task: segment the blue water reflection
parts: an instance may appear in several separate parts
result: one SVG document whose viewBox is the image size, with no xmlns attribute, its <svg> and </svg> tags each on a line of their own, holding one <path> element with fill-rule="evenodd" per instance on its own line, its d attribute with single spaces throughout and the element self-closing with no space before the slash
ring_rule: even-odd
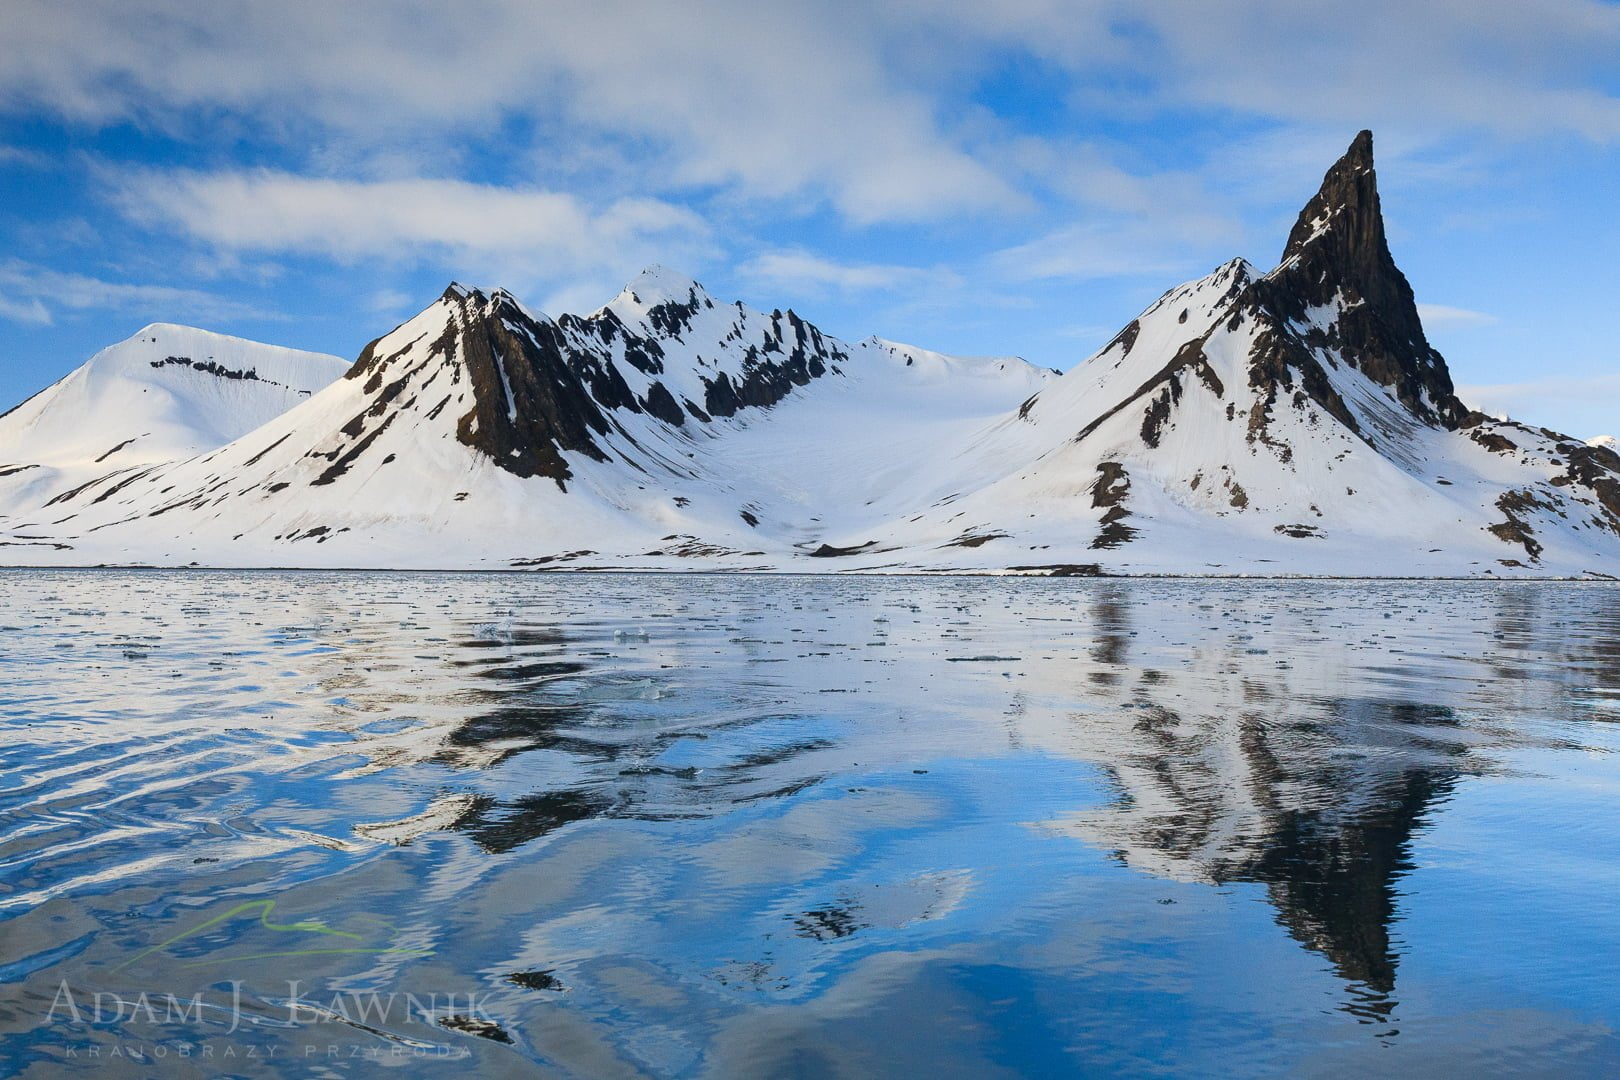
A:
<svg viewBox="0 0 1620 1080">
<path fill-rule="evenodd" d="M 496 1075 L 1342 1075 L 1367 1073 L 1606 1075 L 1620 1068 L 1620 1004 L 1607 971 L 1620 952 L 1620 833 L 1611 810 L 1620 791 L 1620 592 L 1595 584 L 888 579 L 103 572 L 4 572 L 0 676 L 0 1057 L 19 1075 L 356 1075 L 383 1068 Z"/>
</svg>

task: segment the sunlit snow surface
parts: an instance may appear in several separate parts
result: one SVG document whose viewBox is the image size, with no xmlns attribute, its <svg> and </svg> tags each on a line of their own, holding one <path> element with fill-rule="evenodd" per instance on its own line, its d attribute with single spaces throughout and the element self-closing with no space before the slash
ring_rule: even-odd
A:
<svg viewBox="0 0 1620 1080">
<path fill-rule="evenodd" d="M 0 1064 L 19 1076 L 398 1075 L 1609 1075 L 1618 1071 L 1620 888 L 1620 591 L 1607 584 L 1552 584 L 165 573 L 3 572 L 0 590 Z M 145 994 L 154 1009 L 97 1025 L 89 1006 Z M 478 1024 L 405 1007 L 476 999 Z M 164 995 L 206 1004 L 192 1015 L 165 1015 Z M 288 1022 L 290 994 L 325 1009 Z"/>
</svg>

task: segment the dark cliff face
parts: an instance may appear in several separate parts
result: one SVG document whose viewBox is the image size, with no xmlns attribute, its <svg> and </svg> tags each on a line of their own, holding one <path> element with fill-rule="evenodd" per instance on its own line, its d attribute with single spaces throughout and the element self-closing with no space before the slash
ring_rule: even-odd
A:
<svg viewBox="0 0 1620 1080">
<path fill-rule="evenodd" d="M 1304 344 L 1336 350 L 1345 361 L 1392 391 L 1401 403 L 1422 421 L 1455 429 L 1468 411 L 1458 400 L 1443 357 L 1427 343 L 1411 286 L 1393 260 L 1386 239 L 1374 166 L 1372 133 L 1363 130 L 1326 174 L 1319 191 L 1305 206 L 1292 230 L 1280 266 L 1253 286 L 1256 305 L 1285 320 L 1303 320 L 1308 310 L 1342 299 L 1344 308 L 1331 328 L 1304 332 Z"/>
<path fill-rule="evenodd" d="M 804 322 L 790 310 L 772 312 L 770 327 L 760 348 L 750 348 L 745 355 L 743 368 L 736 379 L 723 372 L 712 380 L 705 378 L 705 406 L 710 414 L 730 417 L 746 407 L 768 408 L 785 398 L 795 386 L 804 386 L 826 374 L 830 363 L 848 359 L 843 351 L 832 347 L 816 328 Z"/>
<path fill-rule="evenodd" d="M 531 318 L 509 295 L 499 291 L 490 296 L 451 285 L 440 299 L 448 309 L 444 331 L 433 341 L 414 340 L 393 355 L 379 353 L 380 340 L 367 346 L 346 378 L 362 380 L 371 405 L 344 428 L 344 434 L 363 439 L 367 427 L 379 434 L 397 398 L 401 408 L 420 402 L 430 420 L 447 411 L 456 418 L 456 438 L 519 477 L 548 476 L 561 485 L 572 475 L 563 452 L 575 452 L 599 461 L 607 458 L 598 440 L 612 429 L 604 408 L 638 406 L 616 370 L 597 364 L 580 365 L 555 324 Z"/>
<path fill-rule="evenodd" d="M 531 319 L 509 298 L 500 293 L 484 304 L 482 295 L 474 292 L 447 329 L 443 347 L 450 350 L 459 342 L 463 366 L 471 382 L 473 405 L 457 422 L 457 440 L 483 453 L 518 476 L 547 476 L 561 483 L 571 475 L 563 451 L 572 451 L 600 461 L 607 458 L 595 439 L 611 431 L 603 406 L 636 408 L 633 395 L 615 369 L 575 366 L 556 324 Z"/>
<path fill-rule="evenodd" d="M 557 322 L 530 316 L 511 296 L 500 290 L 488 295 L 451 284 L 441 298 L 448 315 L 444 331 L 433 341 L 416 340 L 389 356 L 378 352 L 382 338 L 366 347 L 346 378 L 363 379 L 370 404 L 343 431 L 358 443 L 333 456 L 334 466 L 320 483 L 337 479 L 390 420 L 391 406 L 423 403 L 432 419 L 447 408 L 456 419 L 456 438 L 522 477 L 546 476 L 564 487 L 572 475 L 566 455 L 573 452 L 601 462 L 609 459 L 609 439 L 617 432 L 633 450 L 635 442 L 622 427 L 622 414 L 640 414 L 674 428 L 775 404 L 794 390 L 830 372 L 848 354 L 791 312 L 772 314 L 757 344 L 745 346 L 737 371 L 700 375 L 703 403 L 676 397 L 666 384 L 671 342 L 683 347 L 696 311 L 714 304 L 695 287 L 686 304 L 667 303 L 652 309 L 646 331 L 628 326 L 610 308 L 588 317 L 565 316 Z M 624 372 L 651 377 L 642 394 L 634 391 Z"/>
</svg>

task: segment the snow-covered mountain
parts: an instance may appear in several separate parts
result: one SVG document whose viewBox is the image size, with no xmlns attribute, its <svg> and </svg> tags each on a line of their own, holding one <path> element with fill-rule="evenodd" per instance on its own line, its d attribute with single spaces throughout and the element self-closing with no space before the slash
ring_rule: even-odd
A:
<svg viewBox="0 0 1620 1080">
<path fill-rule="evenodd" d="M 851 346 L 826 336 L 791 312 L 758 313 L 741 304 L 719 305 L 692 281 L 655 267 L 594 315 L 553 319 L 531 313 L 509 294 L 452 287 L 431 307 L 366 348 L 344 378 L 241 439 L 217 449 L 126 476 L 117 472 L 51 495 L 49 506 L 14 506 L 0 526 L 37 542 L 66 543 L 61 560 L 288 565 L 541 566 L 596 559 L 767 567 L 818 547 L 827 520 L 910 506 L 908 488 L 935 467 L 940 448 L 962 440 L 1057 376 L 1015 359 L 960 359 L 872 339 Z"/>
<path fill-rule="evenodd" d="M 257 414 L 239 403 L 189 398 L 165 451 L 154 433 L 137 470 L 89 455 L 107 433 L 60 400 L 102 357 L 0 422 L 0 461 L 72 460 L 95 475 L 49 474 L 0 490 L 0 545 L 0 558 L 26 562 L 464 567 L 703 568 L 826 571 L 907 569 L 1079 573 L 1620 574 L 1620 458 L 1612 448 L 1472 413 L 1457 400 L 1445 362 L 1427 343 L 1410 287 L 1386 247 L 1369 134 L 1361 133 L 1294 225 L 1279 266 L 1264 275 L 1239 259 L 1166 294 L 1087 361 L 1062 376 L 1010 358 L 954 358 L 876 339 L 841 343 L 794 314 L 718 302 L 688 278 L 655 267 L 590 316 L 533 314 L 507 293 L 451 286 L 435 304 L 366 348 L 344 377 L 303 399 L 331 363 L 312 359 L 299 377 L 265 361 L 253 370 L 293 395 Z M 197 364 L 205 348 L 157 346 L 179 328 L 153 328 L 149 369 L 221 377 Z"/>
<path fill-rule="evenodd" d="M 280 415 L 340 377 L 349 365 L 337 357 L 263 344 L 183 326 L 152 323 L 128 339 L 102 350 L 82 367 L 0 416 L 0 508 L 27 507 L 43 511 L 54 499 L 88 482 L 112 486 L 158 465 L 221 447 Z M 17 549 L 53 545 L 44 537 L 0 536 L 0 558 L 28 558 Z"/>
<path fill-rule="evenodd" d="M 107 463 L 122 465 L 167 461 L 221 446 L 276 417 L 342 375 L 349 365 L 338 357 L 287 349 L 177 325 L 151 324 L 128 339 L 99 352 L 83 366 L 0 417 L 0 460 L 57 465 Z"/>
</svg>

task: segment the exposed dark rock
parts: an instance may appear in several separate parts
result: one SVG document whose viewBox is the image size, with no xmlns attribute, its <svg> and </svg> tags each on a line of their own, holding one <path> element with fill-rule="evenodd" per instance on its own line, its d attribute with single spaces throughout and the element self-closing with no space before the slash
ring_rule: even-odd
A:
<svg viewBox="0 0 1620 1080">
<path fill-rule="evenodd" d="M 1172 379 L 1151 399 L 1144 415 L 1140 432 L 1143 442 L 1151 448 L 1157 447 L 1160 442 L 1163 427 L 1169 420 L 1173 404 L 1180 402 L 1180 381 Z"/>
<path fill-rule="evenodd" d="M 773 326 L 776 336 L 768 337 L 762 348 L 750 348 L 745 354 L 742 370 L 737 380 L 724 371 L 712 379 L 705 379 L 705 408 L 710 415 L 729 417 L 746 407 L 766 408 L 776 404 L 797 386 L 804 386 L 826 374 L 831 363 L 849 359 L 845 353 L 830 346 L 817 329 L 802 321 L 791 311 L 773 313 Z M 787 348 L 788 335 L 780 329 L 784 318 L 791 333 L 791 348 Z M 772 354 L 783 354 L 785 358 L 779 360 L 770 358 Z"/>
<path fill-rule="evenodd" d="M 179 366 L 227 379 L 261 382 L 266 385 L 294 391 L 307 397 L 311 394 L 310 390 L 292 387 L 285 384 L 262 378 L 255 369 L 231 369 L 211 360 L 196 361 L 188 357 L 168 356 L 163 359 L 148 362 L 152 368 L 159 369 L 170 366 Z"/>
<path fill-rule="evenodd" d="M 1318 192 L 1305 206 L 1292 230 L 1279 268 L 1249 286 L 1257 307 L 1298 323 L 1306 322 L 1309 309 L 1344 300 L 1331 341 L 1345 361 L 1394 392 L 1403 405 L 1422 420 L 1455 429 L 1469 412 L 1457 399 L 1444 359 L 1427 342 L 1410 285 L 1393 260 L 1387 244 L 1373 162 L 1372 133 L 1361 131 L 1344 156 L 1329 169 Z"/>
<path fill-rule="evenodd" d="M 706 542 L 688 534 L 664 538 L 668 540 L 679 540 L 680 542 L 664 548 L 643 553 L 648 556 L 671 556 L 693 558 L 704 558 L 738 554 L 734 549 Z"/>
<path fill-rule="evenodd" d="M 250 467 L 256 464 L 264 457 L 287 440 L 291 436 L 291 432 L 288 432 L 244 463 L 244 467 Z"/>
<path fill-rule="evenodd" d="M 100 494 L 92 501 L 92 505 L 103 502 L 135 482 L 153 472 L 158 466 L 151 466 L 133 473 L 107 489 Z"/>
<path fill-rule="evenodd" d="M 838 547 L 823 543 L 816 549 L 808 553 L 811 557 L 820 558 L 843 557 L 858 554 L 876 545 L 876 540 L 870 540 L 861 544 L 847 547 Z"/>
<path fill-rule="evenodd" d="M 81 494 L 98 484 L 119 474 L 117 471 L 105 476 L 98 477 L 67 491 L 58 494 L 46 502 L 46 507 L 71 501 Z"/>
<path fill-rule="evenodd" d="M 667 388 L 660 382 L 654 382 L 650 386 L 642 404 L 645 411 L 668 424 L 678 427 L 684 425 L 686 416 L 685 412 Z"/>
<path fill-rule="evenodd" d="M 695 288 L 689 292 L 688 300 L 683 303 L 668 301 L 653 307 L 648 312 L 648 320 L 656 330 L 665 336 L 679 339 L 681 332 L 687 329 L 692 318 L 702 307 Z"/>
<path fill-rule="evenodd" d="M 1104 576 L 1100 564 L 1058 564 L 1014 566 L 1007 568 L 1012 571 L 1025 572 L 1046 571 L 1048 577 L 1095 577 Z"/>
<path fill-rule="evenodd" d="M 562 561 L 569 561 L 598 554 L 593 550 L 587 548 L 556 555 L 549 555 L 523 559 L 514 559 L 511 564 L 515 567 L 530 567 L 543 566 Z"/>
<path fill-rule="evenodd" d="M 595 439 L 611 430 L 600 403 L 641 411 L 617 370 L 603 365 L 598 357 L 582 358 L 570 348 L 557 324 L 533 319 L 503 293 L 488 298 L 478 291 L 464 292 L 452 286 L 443 297 L 453 308 L 445 332 L 428 346 L 428 360 L 456 360 L 470 383 L 472 407 L 457 420 L 457 439 L 519 476 L 547 476 L 561 485 L 572 475 L 562 452 L 576 452 L 599 461 L 607 458 Z M 377 357 L 375 342 L 367 346 L 348 377 L 370 376 L 366 387 L 382 392 L 382 379 L 401 356 Z M 336 478 L 330 469 L 318 483 Z"/>
<path fill-rule="evenodd" d="M 430 421 L 457 402 L 456 438 L 516 475 L 549 477 L 564 489 L 572 474 L 566 455 L 575 453 L 597 461 L 608 460 L 608 436 L 616 434 L 634 450 L 638 445 L 614 414 L 620 412 L 646 414 L 674 428 L 776 403 L 794 389 L 824 375 L 848 355 L 792 312 L 775 312 L 762 342 L 747 348 L 741 368 L 705 379 L 707 408 L 676 398 L 663 381 L 651 381 L 643 396 L 633 392 L 620 367 L 623 363 L 650 375 L 664 371 L 665 350 L 659 338 L 678 338 L 701 308 L 714 305 L 694 288 L 685 301 L 662 303 L 649 310 L 650 333 L 632 330 L 609 308 L 588 317 L 565 316 L 557 322 L 532 316 L 500 289 L 488 295 L 452 284 L 440 298 L 449 318 L 435 340 L 418 337 L 383 355 L 380 338 L 367 346 L 345 377 L 360 382 L 366 406 L 348 420 L 332 440 L 306 453 L 331 463 L 314 484 L 330 484 L 350 470 L 398 413 L 412 409 L 426 386 L 437 383 L 436 402 L 425 415 Z M 273 446 L 248 462 L 255 465 Z"/>
<path fill-rule="evenodd" d="M 95 463 L 100 463 L 127 447 L 142 436 L 137 436 L 124 440 L 95 459 Z"/>
<path fill-rule="evenodd" d="M 259 377 L 255 369 L 237 370 L 227 368 L 211 360 L 195 361 L 188 357 L 168 356 L 163 359 L 149 362 L 152 368 L 159 369 L 168 366 L 181 366 L 228 379 L 258 381 Z"/>
<path fill-rule="evenodd" d="M 1468 433 L 1471 439 L 1486 449 L 1495 453 L 1507 453 L 1516 452 L 1520 447 L 1496 431 L 1484 431 L 1476 427 Z"/>
<path fill-rule="evenodd" d="M 1524 516 L 1536 510 L 1555 510 L 1551 502 L 1539 496 L 1531 489 L 1518 489 L 1506 492 L 1496 500 L 1496 507 L 1503 512 L 1506 520 L 1488 527 L 1488 531 L 1505 542 L 1522 545 L 1531 562 L 1537 561 L 1543 548 Z"/>
<path fill-rule="evenodd" d="M 1293 372 L 1298 371 L 1303 392 L 1353 433 L 1362 434 L 1358 421 L 1331 383 L 1314 354 L 1294 332 L 1283 328 L 1269 327 L 1257 334 L 1250 357 L 1249 386 L 1262 396 L 1250 410 L 1248 438 L 1276 448 L 1285 445 L 1272 440 L 1269 430 L 1273 408 L 1281 390 L 1293 391 L 1295 387 Z"/>
<path fill-rule="evenodd" d="M 1101 529 L 1089 546 L 1093 549 L 1113 549 L 1133 539 L 1137 533 L 1137 529 L 1123 523 L 1130 515 L 1125 505 L 1130 491 L 1130 478 L 1124 467 L 1116 461 L 1102 461 L 1097 466 L 1098 475 L 1091 488 L 1093 507 L 1106 510 L 1100 519 Z"/>
<path fill-rule="evenodd" d="M 0 540 L 0 546 L 11 547 L 48 547 L 58 551 L 67 550 L 74 550 L 71 544 L 53 541 L 27 540 Z"/>
<path fill-rule="evenodd" d="M 1122 356 L 1128 355 L 1139 337 L 1140 331 L 1140 321 L 1132 320 L 1105 346 L 1103 352 L 1107 351 L 1117 344 L 1121 347 Z"/>
<path fill-rule="evenodd" d="M 1156 446 L 1158 433 L 1168 416 L 1169 405 L 1179 402 L 1184 385 L 1182 379 L 1184 372 L 1191 371 L 1217 396 L 1223 396 L 1225 391 L 1220 379 L 1210 366 L 1202 348 L 1209 337 L 1208 333 L 1184 344 L 1167 364 L 1129 396 L 1085 426 L 1075 437 L 1075 442 L 1082 441 L 1115 415 L 1151 394 L 1162 391 L 1169 393 L 1169 404 L 1163 406 L 1163 418 L 1152 423 L 1157 408 L 1151 402 L 1142 427 L 1143 439 L 1151 446 Z"/>
<path fill-rule="evenodd" d="M 1002 532 L 990 532 L 992 533 L 974 534 L 970 533 L 949 542 L 942 546 L 951 547 L 977 548 L 993 540 L 1005 538 L 1010 534 Z"/>
<path fill-rule="evenodd" d="M 1150 401 L 1144 415 L 1141 431 L 1142 441 L 1152 449 L 1160 444 L 1164 426 L 1169 422 L 1174 406 L 1180 403 L 1183 389 L 1182 372 L 1189 370 L 1194 372 L 1208 389 L 1218 397 L 1224 396 L 1224 386 L 1203 352 L 1203 338 L 1186 344 L 1180 349 L 1169 367 L 1161 373 L 1162 387 Z"/>
<path fill-rule="evenodd" d="M 1620 454 L 1606 447 L 1578 445 L 1568 449 L 1565 475 L 1569 482 L 1584 486 L 1592 492 L 1606 512 L 1605 524 L 1612 531 L 1620 534 Z"/>
<path fill-rule="evenodd" d="M 322 486 L 329 485 L 348 472 L 354 463 L 391 424 L 397 414 L 389 414 L 377 428 L 337 456 L 333 462 L 321 475 L 311 482 L 311 486 Z"/>
</svg>

